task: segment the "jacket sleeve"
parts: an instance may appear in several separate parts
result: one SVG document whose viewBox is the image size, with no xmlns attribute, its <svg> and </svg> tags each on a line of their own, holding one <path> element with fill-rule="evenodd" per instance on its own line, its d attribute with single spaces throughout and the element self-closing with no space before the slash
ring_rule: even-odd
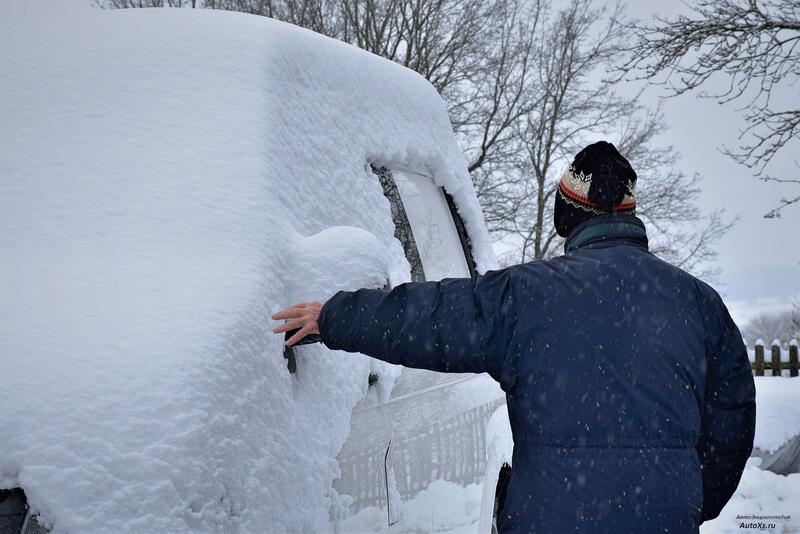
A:
<svg viewBox="0 0 800 534">
<path fill-rule="evenodd" d="M 440 281 L 412 282 L 401 284 L 388 291 L 375 289 L 360 289 L 356 291 L 339 291 L 323 305 L 319 319 L 320 339 L 328 348 L 362 353 L 395 364 L 443 372 L 487 372 L 498 380 L 503 368 L 507 346 L 513 329 L 511 279 L 510 269 L 500 269 L 470 278 L 446 278 Z"/>
<path fill-rule="evenodd" d="M 714 294 L 704 313 L 707 334 L 707 353 L 706 386 L 698 451 L 702 467 L 703 497 L 702 522 L 716 518 L 735 492 L 752 449 L 755 429 L 755 387 L 748 355 L 740 333 L 718 295 Z"/>
</svg>

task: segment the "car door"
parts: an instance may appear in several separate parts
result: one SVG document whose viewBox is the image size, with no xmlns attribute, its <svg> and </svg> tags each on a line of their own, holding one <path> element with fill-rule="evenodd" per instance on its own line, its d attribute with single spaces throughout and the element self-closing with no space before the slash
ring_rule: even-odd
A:
<svg viewBox="0 0 800 534">
<path fill-rule="evenodd" d="M 485 474 L 485 437 L 486 423 L 491 414 L 505 400 L 497 384 L 486 375 L 436 373 L 418 369 L 404 369 L 387 404 L 392 429 L 396 479 L 404 504 L 402 523 L 404 531 L 442 531 L 470 528 L 476 524 L 480 510 L 481 482 Z M 448 277 L 465 277 L 476 276 L 468 236 L 451 197 L 430 176 L 398 168 L 392 172 L 403 202 L 416 243 L 426 280 L 438 280 Z"/>
<path fill-rule="evenodd" d="M 358 530 L 398 532 L 419 530 L 436 531 L 460 517 L 478 520 L 460 511 L 428 509 L 422 504 L 430 496 L 437 496 L 461 507 L 480 499 L 478 483 L 484 475 L 485 451 L 485 424 L 491 414 L 504 399 L 496 384 L 486 375 L 450 374 L 403 368 L 386 403 L 368 397 L 353 411 L 350 435 L 339 456 L 343 477 L 333 484 L 337 492 L 351 496 L 350 518 L 341 523 L 340 531 Z M 452 198 L 427 175 L 407 169 L 372 168 L 390 202 L 396 237 L 401 243 L 410 266 L 411 280 L 439 280 L 446 277 L 468 277 L 476 275 L 469 239 Z"/>
</svg>

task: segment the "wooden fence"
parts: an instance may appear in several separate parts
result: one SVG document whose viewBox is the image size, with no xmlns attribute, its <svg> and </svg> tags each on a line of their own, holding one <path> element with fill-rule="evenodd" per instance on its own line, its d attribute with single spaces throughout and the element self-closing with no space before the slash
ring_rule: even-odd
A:
<svg viewBox="0 0 800 534">
<path fill-rule="evenodd" d="M 797 340 L 792 340 L 789 344 L 788 351 L 783 350 L 779 343 L 775 340 L 770 348 L 770 352 L 768 357 L 765 356 L 765 347 L 763 341 L 759 340 L 755 343 L 754 352 L 751 356 L 751 364 L 754 375 L 759 376 L 765 376 L 765 371 L 769 371 L 768 376 L 782 376 L 784 370 L 789 370 L 789 377 L 797 377 L 800 367 L 798 363 L 798 345 Z M 788 353 L 788 359 L 784 356 Z"/>
</svg>

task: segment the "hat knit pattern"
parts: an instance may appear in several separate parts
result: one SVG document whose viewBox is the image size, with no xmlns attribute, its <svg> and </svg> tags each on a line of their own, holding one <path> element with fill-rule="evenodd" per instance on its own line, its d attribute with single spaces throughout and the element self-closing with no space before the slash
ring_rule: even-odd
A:
<svg viewBox="0 0 800 534">
<path fill-rule="evenodd" d="M 635 214 L 636 203 L 635 194 L 636 175 L 625 159 L 620 157 L 621 162 L 604 154 L 599 157 L 592 157 L 597 155 L 581 153 L 564 172 L 559 183 L 558 193 L 564 202 L 571 206 L 595 215 L 610 213 L 618 213 Z"/>
</svg>

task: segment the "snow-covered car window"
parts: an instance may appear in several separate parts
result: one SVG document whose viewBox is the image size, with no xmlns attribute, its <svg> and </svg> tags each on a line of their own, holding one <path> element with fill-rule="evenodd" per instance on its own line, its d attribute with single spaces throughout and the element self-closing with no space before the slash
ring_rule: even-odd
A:
<svg viewBox="0 0 800 534">
<path fill-rule="evenodd" d="M 412 281 L 437 280 L 446 277 L 475 276 L 477 272 L 472 252 L 470 239 L 453 199 L 444 189 L 437 186 L 431 178 L 411 171 L 395 170 L 372 166 L 372 172 L 379 178 L 384 194 L 390 203 L 392 219 L 395 227 L 395 237 L 401 242 L 406 257 L 410 264 Z"/>
<path fill-rule="evenodd" d="M 427 280 L 439 280 L 446 277 L 470 277 L 471 273 L 458 231 L 445 195 L 441 188 L 436 185 L 431 178 L 412 172 L 401 170 L 393 170 L 392 174 L 400 194 L 410 224 Z"/>
</svg>

